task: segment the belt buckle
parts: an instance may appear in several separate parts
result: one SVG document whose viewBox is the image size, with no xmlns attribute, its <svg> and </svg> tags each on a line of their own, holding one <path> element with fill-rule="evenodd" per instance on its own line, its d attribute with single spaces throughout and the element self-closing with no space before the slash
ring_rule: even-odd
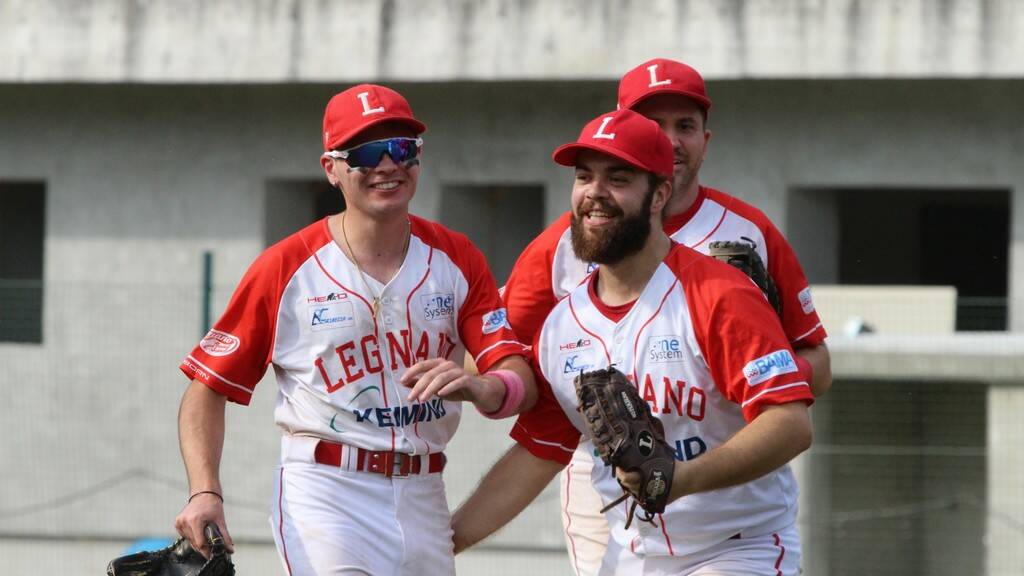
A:
<svg viewBox="0 0 1024 576">
<path fill-rule="evenodd" d="M 410 474 L 412 466 L 411 465 L 411 460 L 414 456 L 404 453 L 397 453 L 393 452 L 390 453 L 392 462 L 390 466 L 387 468 L 389 472 L 387 475 L 394 478 L 407 478 Z"/>
</svg>

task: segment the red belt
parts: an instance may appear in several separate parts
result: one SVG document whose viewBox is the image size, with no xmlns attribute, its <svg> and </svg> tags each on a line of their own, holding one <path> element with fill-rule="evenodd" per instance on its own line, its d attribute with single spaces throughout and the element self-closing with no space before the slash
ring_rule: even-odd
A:
<svg viewBox="0 0 1024 576">
<path fill-rule="evenodd" d="M 445 468 L 446 458 L 443 453 L 432 453 L 427 455 L 414 455 L 390 451 L 373 451 L 341 444 L 320 440 L 315 449 L 314 455 L 317 463 L 382 474 L 388 477 L 405 477 L 410 475 L 423 473 L 423 461 L 425 456 L 427 461 L 425 473 L 439 473 Z M 355 467 L 351 466 L 351 455 L 343 464 L 342 459 L 343 452 L 347 453 L 355 450 Z"/>
</svg>

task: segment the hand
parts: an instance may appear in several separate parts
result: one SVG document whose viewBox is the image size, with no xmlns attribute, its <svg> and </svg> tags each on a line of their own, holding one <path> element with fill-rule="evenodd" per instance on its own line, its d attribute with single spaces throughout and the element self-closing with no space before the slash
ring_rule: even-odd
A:
<svg viewBox="0 0 1024 576">
<path fill-rule="evenodd" d="M 406 399 L 410 401 L 426 402 L 434 394 L 447 400 L 462 401 L 471 401 L 484 411 L 494 411 L 500 407 L 504 394 L 504 384 L 495 377 L 485 377 L 468 374 L 463 367 L 449 360 L 441 358 L 433 358 L 418 362 L 408 369 L 401 378 L 399 382 L 412 389 Z"/>
<path fill-rule="evenodd" d="M 222 501 L 216 495 L 208 493 L 199 493 L 181 511 L 175 521 L 175 527 L 179 535 L 188 539 L 194 548 L 207 558 L 212 554 L 205 535 L 205 526 L 209 524 L 215 524 L 223 537 L 227 553 L 234 553 L 232 538 L 227 530 Z"/>
<path fill-rule="evenodd" d="M 615 472 L 616 478 L 624 490 L 635 496 L 635 495 L 640 494 L 641 482 L 643 477 L 641 473 L 633 471 L 625 471 L 616 467 Z"/>
</svg>

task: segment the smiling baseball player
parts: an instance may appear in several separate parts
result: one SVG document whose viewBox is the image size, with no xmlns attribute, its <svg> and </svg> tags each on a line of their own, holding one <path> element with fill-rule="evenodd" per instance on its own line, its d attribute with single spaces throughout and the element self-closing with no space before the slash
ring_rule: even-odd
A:
<svg viewBox="0 0 1024 576">
<path fill-rule="evenodd" d="M 712 242 L 750 240 L 777 286 L 781 302 L 780 320 L 800 366 L 816 396 L 825 393 L 831 384 L 830 360 L 825 342 L 826 334 L 813 305 L 809 285 L 791 246 L 767 217 L 757 208 L 721 191 L 700 184 L 699 175 L 712 136 L 706 122 L 711 105 L 702 76 L 689 65 L 659 57 L 634 67 L 620 79 L 617 107 L 635 111 L 657 122 L 673 145 L 672 197 L 667 202 L 661 227 L 675 241 L 706 255 Z M 512 327 L 523 342 L 531 342 L 551 309 L 597 267 L 596 263 L 579 259 L 572 250 L 570 231 L 571 213 L 567 212 L 536 238 L 519 257 L 502 292 Z M 603 516 L 596 513 L 597 496 L 590 487 L 591 455 L 581 450 L 562 474 L 560 491 L 567 548 L 574 571 L 580 576 L 590 576 L 597 572 L 608 537 L 608 528 Z"/>
<path fill-rule="evenodd" d="M 524 349 L 511 330 L 483 255 L 464 236 L 407 212 L 417 182 L 424 127 L 401 95 L 383 86 L 359 85 L 333 96 L 325 111 L 321 165 L 329 182 L 344 194 L 346 210 L 309 226 L 263 252 L 245 274 L 221 318 L 180 366 L 192 382 L 182 401 L 179 422 L 181 445 L 192 494 L 176 522 L 178 531 L 200 547 L 203 525 L 215 522 L 227 538 L 218 469 L 223 441 L 225 399 L 246 405 L 269 364 L 273 365 L 279 388 L 274 420 L 282 430 L 280 466 L 276 473 L 271 525 L 282 563 L 288 574 L 454 574 L 450 520 L 441 473 L 445 466 L 444 448 L 458 426 L 462 400 L 472 401 L 489 418 L 507 417 L 533 404 L 536 394 L 531 370 L 522 357 Z M 463 353 L 469 351 L 481 373 L 469 376 L 461 369 Z"/>
<path fill-rule="evenodd" d="M 627 523 L 628 501 L 611 508 L 606 517 L 612 533 L 599 574 L 682 574 L 709 575 L 798 574 L 800 553 L 796 521 L 798 489 L 787 462 L 809 446 L 812 432 L 806 406 L 812 402 L 811 390 L 774 312 L 759 289 L 738 270 L 671 240 L 661 229 L 661 215 L 673 191 L 666 180 L 673 172 L 673 146 L 656 123 L 626 108 L 600 116 L 585 126 L 576 142 L 560 147 L 553 156 L 557 163 L 575 167 L 569 242 L 578 260 L 601 265 L 556 305 L 539 330 L 533 348 L 541 395 L 535 407 L 521 416 L 511 434 L 517 443 L 495 466 L 453 518 L 457 552 L 487 536 L 519 513 L 570 460 L 578 445 L 593 461 L 592 481 L 604 506 L 615 502 L 634 480 L 595 458 L 593 441 L 580 435 L 589 428 L 579 410 L 574 381 L 586 372 L 613 367 L 626 374 L 662 427 L 675 462 L 666 509 L 651 522 Z"/>
</svg>

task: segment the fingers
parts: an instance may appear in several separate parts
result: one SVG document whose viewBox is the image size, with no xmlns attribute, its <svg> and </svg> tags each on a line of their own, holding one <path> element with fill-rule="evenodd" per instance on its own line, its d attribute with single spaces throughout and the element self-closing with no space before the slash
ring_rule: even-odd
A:
<svg viewBox="0 0 1024 576">
<path fill-rule="evenodd" d="M 621 469 L 616 469 L 615 473 L 618 481 L 622 487 L 632 494 L 639 494 L 642 480 L 642 474 L 635 472 L 625 471 Z"/>
<path fill-rule="evenodd" d="M 212 524 L 217 526 L 223 536 L 226 550 L 233 552 L 233 542 L 227 530 L 222 504 L 218 497 L 211 494 L 199 494 L 188 503 L 175 520 L 175 527 L 178 533 L 189 541 L 194 549 L 208 559 L 212 553 L 205 534 L 205 525 Z"/>
<path fill-rule="evenodd" d="M 422 375 L 436 367 L 447 360 L 440 358 L 432 358 L 417 362 L 404 373 L 400 379 L 401 383 L 406 386 L 412 386 Z"/>
<path fill-rule="evenodd" d="M 407 401 L 414 401 L 425 402 L 447 386 L 457 381 L 464 382 L 465 373 L 462 367 L 451 361 L 442 359 L 431 359 L 416 364 L 400 379 L 405 386 L 413 386 L 407 397 Z M 450 388 L 449 393 L 455 391 Z"/>
</svg>

